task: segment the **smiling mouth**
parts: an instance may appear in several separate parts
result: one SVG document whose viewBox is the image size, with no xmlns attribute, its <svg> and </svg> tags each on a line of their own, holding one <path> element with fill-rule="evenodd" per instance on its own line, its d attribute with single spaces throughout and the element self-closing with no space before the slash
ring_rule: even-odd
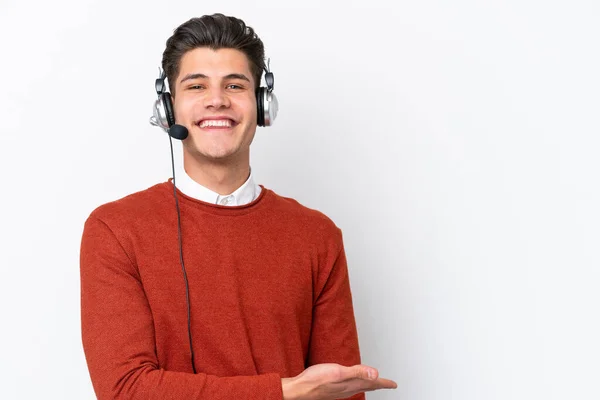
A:
<svg viewBox="0 0 600 400">
<path fill-rule="evenodd" d="M 238 124 L 234 121 L 229 119 L 221 119 L 217 120 L 202 120 L 196 125 L 202 129 L 226 129 L 231 128 Z"/>
</svg>

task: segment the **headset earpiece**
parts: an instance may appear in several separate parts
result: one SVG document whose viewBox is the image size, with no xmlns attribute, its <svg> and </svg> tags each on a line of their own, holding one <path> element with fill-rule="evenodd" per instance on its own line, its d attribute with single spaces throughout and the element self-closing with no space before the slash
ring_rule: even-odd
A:
<svg viewBox="0 0 600 400">
<path fill-rule="evenodd" d="M 155 82 L 155 87 L 158 97 L 154 104 L 153 111 L 153 115 L 150 119 L 150 123 L 161 128 L 172 137 L 179 140 L 184 140 L 188 135 L 187 128 L 181 125 L 176 125 L 175 120 L 174 109 L 170 92 L 166 90 L 166 86 L 165 82 L 166 76 L 164 72 L 159 68 L 159 77 Z"/>
<path fill-rule="evenodd" d="M 278 110 L 278 100 L 273 92 L 274 84 L 274 74 L 267 69 L 265 69 L 266 73 L 265 76 L 265 80 L 267 87 L 259 87 L 256 92 L 257 108 L 257 126 L 271 126 L 276 118 Z"/>
</svg>

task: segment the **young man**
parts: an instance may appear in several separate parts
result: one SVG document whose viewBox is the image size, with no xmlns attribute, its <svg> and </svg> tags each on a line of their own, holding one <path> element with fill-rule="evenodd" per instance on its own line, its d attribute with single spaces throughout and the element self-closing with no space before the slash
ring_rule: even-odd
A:
<svg viewBox="0 0 600 400">
<path fill-rule="evenodd" d="M 94 389 L 99 399 L 266 399 L 364 399 L 364 391 L 396 387 L 396 383 L 378 377 L 375 369 L 360 364 L 360 354 L 341 230 L 327 217 L 254 182 L 250 168 L 249 151 L 257 126 L 257 90 L 264 67 L 264 51 L 262 41 L 239 19 L 218 14 L 190 20 L 176 29 L 163 54 L 163 67 L 169 82 L 175 123 L 188 134 L 183 141 L 185 174 L 172 179 L 96 208 L 85 222 L 81 248 L 81 296 L 83 345 Z M 178 230 L 178 216 L 181 229 L 181 254 Z"/>
</svg>

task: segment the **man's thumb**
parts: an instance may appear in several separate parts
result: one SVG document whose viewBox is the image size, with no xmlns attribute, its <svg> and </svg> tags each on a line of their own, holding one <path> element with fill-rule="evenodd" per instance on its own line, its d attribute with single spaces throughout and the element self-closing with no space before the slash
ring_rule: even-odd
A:
<svg viewBox="0 0 600 400">
<path fill-rule="evenodd" d="M 373 380 L 377 378 L 378 373 L 376 369 L 370 367 L 362 366 L 357 366 L 356 375 L 357 378 L 364 379 Z"/>
</svg>

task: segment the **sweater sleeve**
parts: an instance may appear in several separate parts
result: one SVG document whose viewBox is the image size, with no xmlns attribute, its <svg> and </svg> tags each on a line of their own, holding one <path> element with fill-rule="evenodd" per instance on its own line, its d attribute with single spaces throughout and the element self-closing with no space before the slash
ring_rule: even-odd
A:
<svg viewBox="0 0 600 400">
<path fill-rule="evenodd" d="M 313 307 L 313 322 L 312 326 L 308 362 L 309 366 L 324 363 L 335 363 L 346 366 L 353 366 L 361 363 L 361 359 L 351 291 L 345 251 L 342 245 L 332 267 L 326 270 L 329 274 L 321 278 L 324 283 Z M 365 400 L 365 393 L 359 393 L 347 399 L 358 400 Z"/>
<path fill-rule="evenodd" d="M 159 367 L 155 347 L 153 318 L 138 271 L 111 229 L 103 222 L 92 215 L 85 222 L 81 243 L 80 264 L 82 343 L 92 383 L 98 399 L 181 399 L 190 400 L 255 399 L 258 392 L 264 400 L 282 400 L 283 396 L 280 376 L 276 373 L 248 376 L 220 377 L 202 373 L 197 374 L 164 370 Z"/>
</svg>

